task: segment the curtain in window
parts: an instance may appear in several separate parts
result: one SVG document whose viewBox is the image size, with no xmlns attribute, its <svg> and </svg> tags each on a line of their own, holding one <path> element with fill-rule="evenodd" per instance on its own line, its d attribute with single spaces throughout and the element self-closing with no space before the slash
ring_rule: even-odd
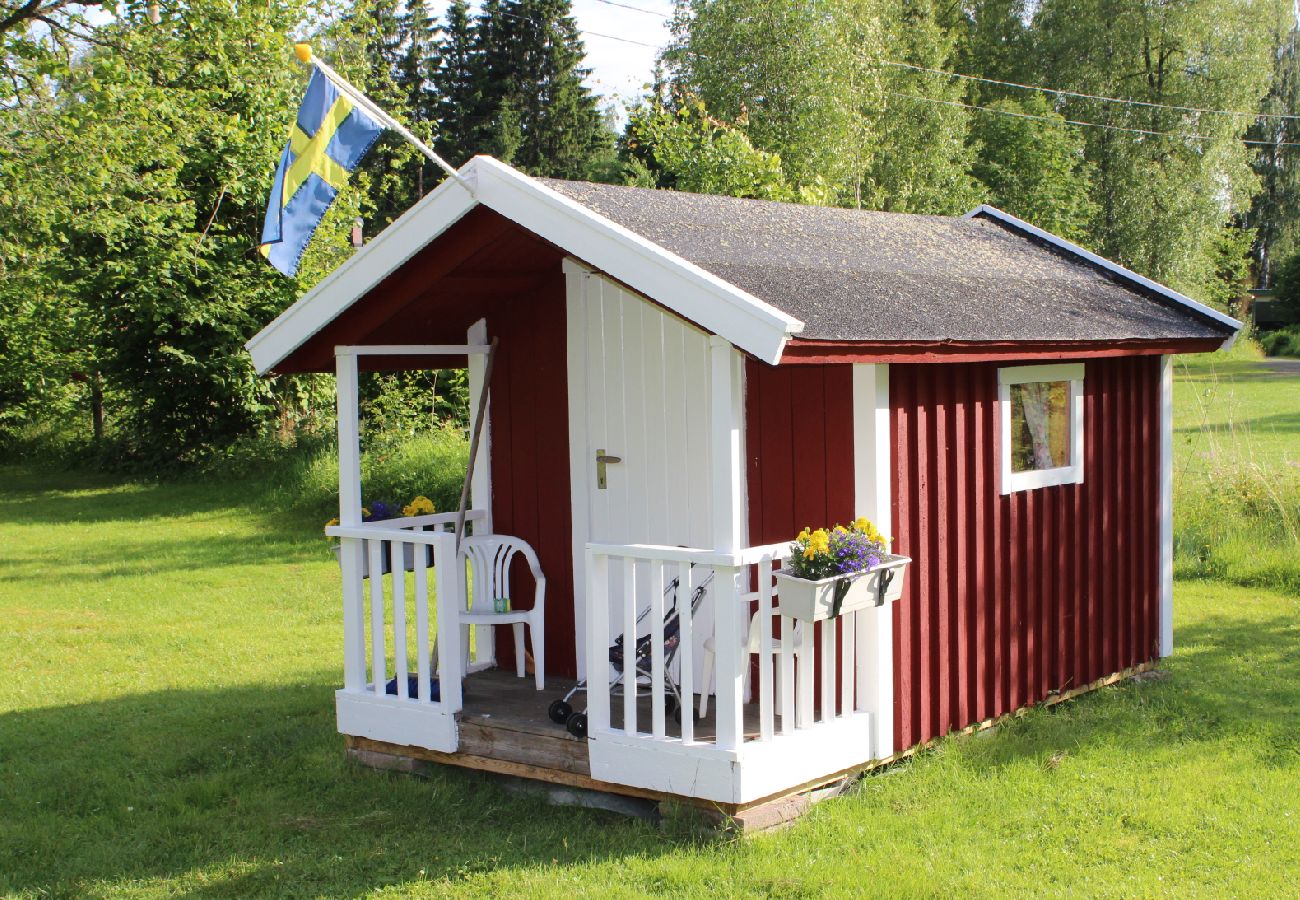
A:
<svg viewBox="0 0 1300 900">
<path fill-rule="evenodd" d="M 1052 382 L 1030 382 L 1019 385 L 1025 421 L 1032 441 L 1033 469 L 1046 469 L 1055 468 L 1058 464 L 1053 458 L 1049 435 L 1050 405 Z"/>
</svg>

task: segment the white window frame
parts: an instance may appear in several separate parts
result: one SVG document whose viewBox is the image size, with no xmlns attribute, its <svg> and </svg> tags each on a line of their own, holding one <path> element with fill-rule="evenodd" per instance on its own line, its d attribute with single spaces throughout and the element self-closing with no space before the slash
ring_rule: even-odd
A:
<svg viewBox="0 0 1300 900">
<path fill-rule="evenodd" d="M 1004 495 L 1016 492 L 1058 485 L 1083 483 L 1084 386 L 1085 364 L 1071 363 L 1000 368 L 998 372 L 1000 432 L 1000 493 Z M 1070 461 L 1068 465 L 1054 468 L 1021 472 L 1012 472 L 1011 409 L 1010 387 L 1015 384 L 1069 381 L 1070 426 L 1071 430 Z"/>
</svg>

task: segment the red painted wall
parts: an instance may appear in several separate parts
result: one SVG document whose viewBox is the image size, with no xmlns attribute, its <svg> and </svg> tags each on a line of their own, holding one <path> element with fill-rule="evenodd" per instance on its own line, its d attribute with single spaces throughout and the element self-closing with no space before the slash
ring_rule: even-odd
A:
<svg viewBox="0 0 1300 900">
<path fill-rule="evenodd" d="M 492 486 L 494 531 L 523 538 L 535 548 L 547 580 L 546 623 L 546 673 L 549 682 L 577 677 L 572 575 L 571 520 L 566 363 L 565 279 L 557 264 L 552 278 L 548 276 L 537 290 L 492 306 L 487 315 L 489 333 L 500 340 L 491 387 Z M 509 627 L 497 628 L 497 658 L 502 668 L 514 668 L 512 635 Z M 515 561 L 511 596 L 532 599 L 532 579 L 523 573 L 523 562 Z"/>
<path fill-rule="evenodd" d="M 1087 361 L 1085 381 L 1085 471 L 1083 484 L 998 495 L 997 365 L 993 364 L 893 365 L 889 374 L 894 446 L 893 512 L 896 549 L 916 560 L 895 611 L 896 696 L 895 735 L 898 749 L 1044 699 L 1158 655 L 1159 358 L 1135 357 Z"/>
<path fill-rule="evenodd" d="M 819 527 L 837 522 L 846 523 L 854 518 L 852 371 L 851 365 L 771 366 L 747 359 L 745 377 L 747 480 L 749 511 L 749 542 L 753 545 L 789 541 L 805 526 Z"/>
</svg>

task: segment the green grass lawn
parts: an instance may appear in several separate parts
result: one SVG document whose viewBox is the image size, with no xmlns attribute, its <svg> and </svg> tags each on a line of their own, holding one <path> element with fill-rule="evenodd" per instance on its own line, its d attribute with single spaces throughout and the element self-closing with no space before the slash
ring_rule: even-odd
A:
<svg viewBox="0 0 1300 900">
<path fill-rule="evenodd" d="M 334 729 L 332 694 L 340 679 L 339 574 L 314 518 L 273 516 L 258 484 L 138 484 L 120 480 L 0 467 L 0 640 L 6 677 L 0 684 L 0 894 L 409 894 L 790 895 L 861 892 L 895 895 L 967 893 L 1295 895 L 1300 888 L 1300 594 L 1207 580 L 1182 580 L 1176 587 L 1176 654 L 1163 665 L 1168 677 L 1109 688 L 978 735 L 947 739 L 934 750 L 863 780 L 853 795 L 825 803 L 784 832 L 737 841 L 587 810 L 554 808 L 504 792 L 485 776 L 450 770 L 423 781 L 349 765 Z M 1251 417 L 1290 414 L 1265 399 Z M 1185 421 L 1188 380 L 1179 385 L 1180 423 Z"/>
</svg>

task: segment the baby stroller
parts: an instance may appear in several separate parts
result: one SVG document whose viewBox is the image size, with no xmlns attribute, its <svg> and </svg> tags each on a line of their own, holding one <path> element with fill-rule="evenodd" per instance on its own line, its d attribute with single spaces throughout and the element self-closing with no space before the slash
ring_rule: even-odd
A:
<svg viewBox="0 0 1300 900">
<path fill-rule="evenodd" d="M 680 578 L 674 577 L 665 588 L 664 595 L 666 599 L 663 628 L 664 670 L 664 686 L 670 697 L 669 710 L 680 724 L 683 705 L 693 708 L 693 700 L 683 701 L 679 687 L 671 675 L 671 668 L 680 647 L 681 633 L 677 594 Z M 570 701 L 577 693 L 587 692 L 587 679 L 577 682 L 562 699 L 554 701 L 548 709 L 549 717 L 576 737 L 585 739 L 588 725 L 586 709 L 576 713 Z M 639 693 L 653 685 L 652 656 L 652 636 L 647 634 L 636 637 L 632 665 L 635 690 Z M 611 697 L 623 697 L 627 675 L 625 660 L 624 636 L 620 634 L 609 648 L 608 660 L 617 673 L 611 681 Z M 695 615 L 714 576 L 711 571 L 691 593 L 688 615 Z M 638 628 L 650 611 L 649 606 L 638 614 L 636 621 Z"/>
</svg>

